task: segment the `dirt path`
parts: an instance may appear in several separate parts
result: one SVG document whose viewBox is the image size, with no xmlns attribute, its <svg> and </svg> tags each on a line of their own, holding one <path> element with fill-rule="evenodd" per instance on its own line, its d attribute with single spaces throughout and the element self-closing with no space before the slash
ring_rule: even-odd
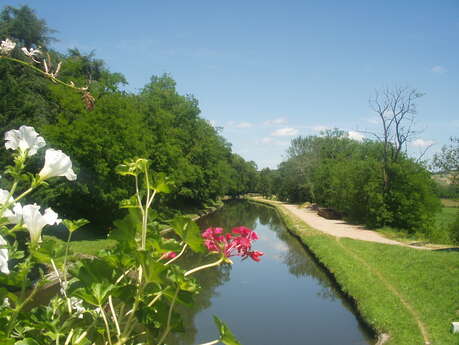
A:
<svg viewBox="0 0 459 345">
<path fill-rule="evenodd" d="M 298 205 L 288 204 L 276 201 L 268 201 L 279 205 L 315 229 L 336 237 L 342 237 L 366 241 L 394 245 L 398 245 L 418 249 L 432 249 L 430 248 L 410 245 L 397 241 L 389 239 L 374 231 L 366 229 L 362 226 L 358 225 L 353 225 L 341 220 L 332 220 L 324 218 L 318 215 L 316 211 L 311 210 L 307 208 L 299 208 Z M 262 198 L 253 198 L 257 200 Z"/>
<path fill-rule="evenodd" d="M 421 320 L 419 314 L 415 309 L 397 289 L 385 278 L 381 272 L 374 267 L 370 265 L 349 248 L 341 243 L 340 238 L 349 238 L 371 242 L 375 242 L 393 245 L 397 245 L 419 249 L 432 249 L 430 248 L 413 246 L 393 240 L 387 239 L 375 231 L 369 230 L 361 226 L 352 225 L 340 220 L 332 220 L 324 218 L 318 215 L 316 211 L 311 210 L 307 208 L 299 208 L 298 205 L 293 205 L 271 200 L 268 202 L 278 205 L 315 229 L 328 234 L 334 236 L 338 244 L 351 256 L 363 266 L 375 275 L 388 290 L 399 299 L 404 308 L 409 312 L 416 323 L 425 345 L 431 345 L 430 338 L 425 325 Z M 387 334 L 380 334 L 377 345 L 385 344 L 391 337 Z M 262 198 L 254 198 L 259 200 Z"/>
</svg>

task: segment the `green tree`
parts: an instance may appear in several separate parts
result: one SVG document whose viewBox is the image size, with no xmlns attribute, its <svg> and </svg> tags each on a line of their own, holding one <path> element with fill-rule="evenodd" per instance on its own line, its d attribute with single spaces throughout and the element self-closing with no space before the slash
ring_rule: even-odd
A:
<svg viewBox="0 0 459 345">
<path fill-rule="evenodd" d="M 57 31 L 49 28 L 45 20 L 38 18 L 34 11 L 28 6 L 25 5 L 18 8 L 6 5 L 0 13 L 0 37 L 7 38 L 7 37 L 17 42 L 19 46 L 28 48 L 35 47 L 40 47 L 44 48 L 51 42 L 55 40 L 51 35 Z"/>
</svg>

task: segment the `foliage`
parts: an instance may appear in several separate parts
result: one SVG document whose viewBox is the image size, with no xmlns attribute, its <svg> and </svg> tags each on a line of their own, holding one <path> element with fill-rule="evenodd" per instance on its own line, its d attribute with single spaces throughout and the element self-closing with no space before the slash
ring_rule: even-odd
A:
<svg viewBox="0 0 459 345">
<path fill-rule="evenodd" d="M 12 39 L 21 46 L 29 48 L 34 47 L 45 47 L 50 41 L 55 40 L 50 35 L 56 31 L 49 28 L 44 20 L 38 18 L 33 10 L 27 6 L 23 6 L 16 8 L 6 5 L 0 13 L 0 37 L 8 37 Z"/>
<path fill-rule="evenodd" d="M 37 204 L 23 206 L 19 201 L 36 189 L 48 185 L 47 180 L 63 175 L 72 182 L 76 179 L 69 157 L 59 151 L 47 148 L 44 166 L 37 175 L 27 172 L 29 159 L 47 144 L 32 127 L 23 126 L 18 130 L 6 132 L 6 148 L 16 151 L 13 156 L 14 165 L 6 168 L 3 183 L 9 190 L 0 189 L 0 321 L 0 340 L 6 344 L 60 344 L 164 344 L 169 333 L 184 330 L 180 315 L 174 311 L 176 304 L 192 306 L 193 295 L 198 293 L 199 287 L 192 275 L 197 272 L 231 262 L 230 256 L 250 257 L 256 262 L 263 253 L 251 249 L 252 242 L 258 238 L 257 234 L 245 227 L 236 228 L 226 235 L 221 228 L 210 228 L 203 232 L 190 219 L 175 217 L 167 236 L 160 229 L 150 206 L 157 195 L 170 192 L 171 181 L 163 174 L 150 172 L 150 162 L 145 159 L 127 160 L 116 168 L 118 175 L 134 178 L 135 194 L 119 204 L 129 209 L 127 217 L 117 221 L 104 250 L 92 258 L 75 259 L 70 249 L 70 241 L 73 233 L 88 223 L 86 219 L 62 221 L 69 233 L 67 242 L 53 240 L 41 241 L 43 226 L 61 223 L 57 214 L 48 207 L 42 215 Z M 49 281 L 45 274 L 51 268 L 59 284 L 60 292 L 44 303 L 34 306 L 30 304 L 37 292 Z M 217 256 L 215 261 L 189 269 L 182 267 L 180 260 L 188 248 L 197 253 Z M 214 318 L 221 336 L 210 344 L 221 342 L 230 345 L 240 344 L 222 320 Z M 51 161 L 49 152 L 59 152 Z M 68 265 L 69 257 L 73 257 L 73 265 Z M 20 236 L 25 230 L 30 236 Z"/>
<path fill-rule="evenodd" d="M 259 179 L 276 181 L 272 192 L 280 199 L 299 203 L 307 201 L 331 208 L 338 212 L 351 221 L 363 223 L 371 227 L 391 226 L 412 233 L 422 233 L 427 236 L 435 231 L 434 216 L 440 209 L 440 203 L 435 194 L 435 186 L 430 174 L 424 166 L 409 158 L 402 151 L 398 155 L 397 161 L 389 161 L 384 169 L 384 145 L 377 141 L 367 140 L 361 143 L 350 139 L 345 132 L 338 130 L 329 130 L 318 136 L 299 137 L 292 140 L 288 153 L 288 159 L 281 163 L 277 171 L 265 171 L 259 174 Z M 259 189 L 259 193 L 266 193 L 263 189 Z"/>
<path fill-rule="evenodd" d="M 96 58 L 93 51 L 86 54 L 74 47 L 64 54 L 46 48 L 53 31 L 27 7 L 23 6 L 18 9 L 7 7 L 0 19 L 0 26 L 3 37 L 12 37 L 19 43 L 30 40 L 30 47 L 40 47 L 41 57 L 36 56 L 33 61 L 16 47 L 9 58 L 19 59 L 25 64 L 13 63 L 4 57 L 0 58 L 0 128 L 3 132 L 23 124 L 33 126 L 46 136 L 50 143 L 70 155 L 80 178 L 73 186 L 52 181 L 52 189 L 36 194 L 34 198 L 42 204 L 51 206 L 61 213 L 71 218 L 88 217 L 95 228 L 106 233 L 116 219 L 125 213 L 117 207 L 118 201 L 132 194 L 133 187 L 113 172 L 112 166 L 130 157 L 144 157 L 150 160 L 156 172 L 163 172 L 175 182 L 171 193 L 157 197 L 156 210 L 159 214 L 159 221 L 164 222 L 187 208 L 198 208 L 225 195 L 237 196 L 256 189 L 256 165 L 231 152 L 231 146 L 210 123 L 199 116 L 200 112 L 197 99 L 190 95 L 181 95 L 177 92 L 175 81 L 168 75 L 154 76 L 139 93 L 129 93 L 120 89 L 127 82 L 122 74 L 109 71 L 102 60 Z M 44 72 L 44 61 L 61 62 L 58 79 Z M 34 38 L 28 37 L 28 30 L 18 30 L 29 25 L 36 27 Z M 96 105 L 89 104 L 90 112 L 87 107 L 87 97 L 93 97 Z M 8 157 L 2 153 L 0 159 L 3 164 L 9 164 Z M 44 75 L 56 83 L 48 83 L 40 74 Z M 70 87 L 74 85 L 86 85 L 88 90 L 84 87 Z"/>
<path fill-rule="evenodd" d="M 77 180 L 70 158 L 60 150 L 46 149 L 44 167 L 38 173 L 30 173 L 38 168 L 42 155 L 37 153 L 46 143 L 33 127 L 22 126 L 5 134 L 5 148 L 15 150 L 11 164 L 5 171 L 0 193 L 0 340 L 6 344 L 62 343 L 67 344 L 164 344 L 169 333 L 183 331 L 181 316 L 174 310 L 177 304 L 191 306 L 199 287 L 191 274 L 230 262 L 229 256 L 239 256 L 259 261 L 262 253 L 251 249 L 252 241 L 259 237 L 252 231 L 242 227 L 233 229 L 231 233 L 215 232 L 211 245 L 203 240 L 200 229 L 189 219 L 174 217 L 168 230 L 162 230 L 158 221 L 161 217 L 150 208 L 155 198 L 175 190 L 175 198 L 160 198 L 158 206 L 182 198 L 203 202 L 221 195 L 228 188 L 224 185 L 208 183 L 232 170 L 233 157 L 228 145 L 209 124 L 200 118 L 196 100 L 178 95 L 171 77 L 154 78 L 141 95 L 128 95 L 118 90 L 118 84 L 125 82 L 121 75 L 108 73 L 101 61 L 88 56 L 84 59 L 77 50 L 69 51 L 70 67 L 62 76 L 68 80 L 57 79 L 63 61 L 52 67 L 52 58 L 67 58 L 53 51 L 41 60 L 42 50 L 33 48 L 20 50 L 32 61 L 23 61 L 12 56 L 16 43 L 6 39 L 1 41 L 0 57 L 2 61 L 28 68 L 58 84 L 45 87 L 53 115 L 42 122 L 41 127 L 48 136 L 78 159 L 77 170 L 83 177 L 76 185 L 71 186 L 49 182 L 53 177 L 64 176 L 71 181 Z M 125 217 L 117 220 L 103 251 L 97 253 L 97 257 L 79 259 L 70 252 L 71 234 L 89 222 L 83 219 L 62 222 L 68 231 L 68 241 L 49 240 L 42 242 L 41 234 L 44 226 L 62 223 L 57 214 L 49 207 L 42 214 L 37 204 L 22 205 L 19 201 L 29 200 L 30 192 L 54 184 L 52 192 L 38 195 L 42 201 L 56 204 L 69 216 L 77 215 L 86 211 L 97 212 L 94 222 L 110 223 L 117 214 L 113 210 L 117 204 L 128 211 Z M 46 274 L 51 271 L 57 279 L 60 290 L 49 302 L 34 306 L 30 303 L 48 281 Z M 178 263 L 188 248 L 197 253 L 217 256 L 216 261 L 189 269 Z M 229 328 L 219 319 L 214 318 L 221 337 L 207 344 L 239 345 Z M 122 159 L 123 163 L 116 168 L 116 174 L 134 179 L 132 188 L 111 171 L 114 164 Z M 84 87 L 74 86 L 79 75 L 86 77 L 95 97 Z M 77 94 L 63 91 L 61 85 L 81 94 L 86 108 L 75 98 Z M 150 170 L 151 160 L 127 157 L 150 156 L 158 168 L 155 173 Z M 11 126 L 11 121 L 6 117 L 4 126 Z M 245 165 L 241 157 L 238 168 Z M 68 266 L 69 258 L 74 258 L 73 264 Z M 20 91 L 15 96 L 19 99 L 23 96 Z M 178 183 L 173 184 L 170 174 Z"/>
</svg>

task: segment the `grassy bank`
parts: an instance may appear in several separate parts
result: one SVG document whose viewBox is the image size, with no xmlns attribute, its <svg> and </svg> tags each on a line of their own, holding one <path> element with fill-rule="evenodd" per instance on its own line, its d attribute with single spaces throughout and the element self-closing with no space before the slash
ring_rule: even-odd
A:
<svg viewBox="0 0 459 345">
<path fill-rule="evenodd" d="M 332 237 L 313 229 L 274 202 L 266 201 L 265 203 L 275 206 L 289 230 L 299 237 L 302 241 L 328 269 L 334 276 L 344 292 L 353 298 L 362 316 L 370 326 L 378 332 L 390 334 L 390 340 L 385 344 L 400 345 L 423 344 L 428 342 L 434 345 L 459 345 L 459 335 L 451 333 L 450 327 L 451 321 L 459 321 L 459 251 L 429 251 Z"/>
<path fill-rule="evenodd" d="M 92 239 L 88 240 L 84 240 L 72 241 L 69 246 L 72 253 L 79 255 L 84 255 L 95 256 L 99 251 L 104 249 L 108 249 L 116 245 L 116 241 L 109 239 Z M 193 220 L 197 220 L 201 217 L 214 212 L 220 208 L 224 205 L 223 201 L 219 200 L 215 201 L 208 202 L 202 209 L 190 209 L 186 210 L 186 214 L 184 216 L 192 218 Z M 43 236 L 44 241 L 59 242 L 62 244 L 65 242 L 53 236 Z M 163 225 L 164 230 L 168 225 Z M 80 231 L 86 231 L 84 230 L 77 230 Z"/>
</svg>

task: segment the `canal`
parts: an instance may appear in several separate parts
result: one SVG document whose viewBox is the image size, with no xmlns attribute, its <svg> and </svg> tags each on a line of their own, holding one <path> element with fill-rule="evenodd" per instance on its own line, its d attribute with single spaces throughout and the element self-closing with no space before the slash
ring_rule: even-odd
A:
<svg viewBox="0 0 459 345">
<path fill-rule="evenodd" d="M 218 338 L 212 315 L 216 315 L 228 324 L 243 345 L 298 345 L 302 344 L 319 345 L 347 345 L 374 344 L 375 340 L 371 333 L 359 320 L 352 305 L 343 295 L 328 274 L 315 260 L 298 239 L 288 232 L 274 209 L 245 201 L 228 202 L 221 210 L 199 220 L 199 224 L 202 229 L 212 226 L 228 229 L 237 226 L 246 226 L 256 231 L 260 239 L 254 243 L 254 249 L 265 253 L 260 262 L 255 262 L 249 259 L 241 262 L 237 256 L 232 266 L 228 265 L 201 272 L 195 276 L 203 287 L 196 299 L 196 305 L 193 309 L 183 308 L 179 310 L 186 326 L 185 334 L 169 338 L 168 345 L 187 345 L 204 343 Z M 192 262 L 198 258 L 191 255 L 185 259 Z M 193 266 L 207 261 L 194 262 Z"/>
</svg>

